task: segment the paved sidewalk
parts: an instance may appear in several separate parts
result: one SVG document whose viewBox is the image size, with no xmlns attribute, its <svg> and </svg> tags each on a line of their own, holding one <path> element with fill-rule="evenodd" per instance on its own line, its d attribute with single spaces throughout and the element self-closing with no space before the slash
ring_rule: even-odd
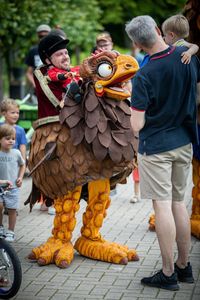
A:
<svg viewBox="0 0 200 300">
<path fill-rule="evenodd" d="M 137 262 L 132 262 L 125 266 L 101 262 L 85 258 L 76 253 L 74 260 L 68 269 L 60 269 L 54 265 L 40 267 L 35 263 L 31 263 L 25 257 L 30 253 L 32 248 L 37 246 L 46 241 L 51 234 L 52 225 L 54 216 L 48 215 L 47 212 L 41 212 L 38 204 L 34 207 L 32 213 L 29 213 L 29 207 L 24 207 L 23 203 L 29 193 L 31 186 L 31 179 L 25 178 L 21 194 L 21 205 L 17 221 L 16 232 L 16 241 L 13 245 L 17 251 L 21 261 L 23 270 L 23 282 L 20 290 L 15 299 L 26 300 L 45 300 L 49 299 L 54 300 L 75 299 L 79 300 L 90 299 L 96 300 L 101 299 L 119 300 L 150 299 L 168 299 L 195 300 L 200 299 L 200 241 L 192 237 L 192 246 L 190 255 L 194 273 L 195 280 L 195 284 L 180 284 L 181 289 L 177 292 L 172 292 L 155 288 L 144 287 L 140 283 L 141 277 L 150 275 L 152 272 L 161 268 L 161 261 L 159 248 L 155 233 L 148 231 L 148 219 L 152 211 L 151 201 L 143 201 L 133 204 L 129 202 L 131 196 L 133 191 L 133 183 L 130 177 L 127 185 L 117 185 L 117 195 L 113 196 L 111 205 L 101 231 L 104 237 L 108 240 L 126 244 L 130 247 L 136 248 L 141 260 Z M 77 225 L 73 237 L 74 242 L 79 235 L 80 229 L 82 225 L 82 214 L 86 205 L 85 201 L 81 200 L 81 208 L 77 215 Z M 190 195 L 191 181 L 188 185 L 188 198 L 187 196 L 188 209 L 191 210 L 191 199 Z M 7 221 L 5 216 L 4 221 L 5 226 Z"/>
</svg>

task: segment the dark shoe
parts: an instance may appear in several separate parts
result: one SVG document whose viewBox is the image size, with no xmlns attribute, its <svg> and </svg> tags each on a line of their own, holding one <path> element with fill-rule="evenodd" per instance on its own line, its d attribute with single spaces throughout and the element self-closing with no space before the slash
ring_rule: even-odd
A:
<svg viewBox="0 0 200 300">
<path fill-rule="evenodd" d="M 143 278 L 141 281 L 142 284 L 153 287 L 157 287 L 160 288 L 174 291 L 179 290 L 179 286 L 177 282 L 177 275 L 178 274 L 174 273 L 170 276 L 169 277 L 165 275 L 162 271 L 161 269 L 160 271 L 153 275 L 154 276 Z"/>
<path fill-rule="evenodd" d="M 192 270 L 192 265 L 191 267 L 190 262 L 188 262 L 187 266 L 183 269 L 179 268 L 175 263 L 174 268 L 178 278 L 178 281 L 183 282 L 190 283 L 194 283 L 194 280 Z"/>
</svg>

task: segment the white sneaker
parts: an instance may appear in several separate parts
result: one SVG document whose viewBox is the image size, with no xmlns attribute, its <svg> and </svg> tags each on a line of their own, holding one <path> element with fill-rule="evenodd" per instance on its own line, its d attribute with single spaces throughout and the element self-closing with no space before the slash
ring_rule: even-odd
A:
<svg viewBox="0 0 200 300">
<path fill-rule="evenodd" d="M 134 195 L 130 200 L 130 203 L 135 203 L 139 201 L 139 196 L 138 195 Z"/>
<path fill-rule="evenodd" d="M 48 208 L 45 203 L 42 203 L 40 207 L 40 211 L 47 211 L 48 209 Z"/>
<path fill-rule="evenodd" d="M 48 214 L 53 215 L 57 214 L 56 213 L 55 208 L 52 206 L 48 208 Z"/>
<path fill-rule="evenodd" d="M 0 238 L 5 237 L 5 231 L 4 226 L 0 226 Z"/>
<path fill-rule="evenodd" d="M 5 240 L 9 242 L 14 242 L 15 238 L 15 233 L 13 231 L 9 230 L 7 230 Z"/>
</svg>

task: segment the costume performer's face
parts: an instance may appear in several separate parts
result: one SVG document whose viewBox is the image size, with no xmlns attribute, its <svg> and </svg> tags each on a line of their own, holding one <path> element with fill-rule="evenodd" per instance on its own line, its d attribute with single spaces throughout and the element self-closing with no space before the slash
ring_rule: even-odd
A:
<svg viewBox="0 0 200 300">
<path fill-rule="evenodd" d="M 60 69 L 64 69 L 64 70 L 68 69 L 68 68 L 70 65 L 70 57 L 69 57 L 67 49 L 62 49 L 60 50 L 59 50 L 55 52 L 51 55 L 51 61 L 54 66 Z"/>
</svg>

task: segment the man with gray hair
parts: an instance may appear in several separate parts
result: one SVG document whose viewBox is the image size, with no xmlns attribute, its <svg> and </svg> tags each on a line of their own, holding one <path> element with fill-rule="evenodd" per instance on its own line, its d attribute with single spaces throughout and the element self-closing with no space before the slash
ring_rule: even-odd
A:
<svg viewBox="0 0 200 300">
<path fill-rule="evenodd" d="M 171 290 L 179 290 L 178 281 L 190 283 L 194 282 L 191 266 L 189 260 L 189 253 L 191 240 L 190 223 L 189 217 L 184 200 L 192 157 L 192 143 L 197 142 L 196 119 L 196 89 L 197 83 L 200 79 L 200 62 L 196 56 L 192 56 L 191 63 L 186 65 L 181 62 L 181 55 L 183 47 L 168 46 L 162 38 L 161 33 L 154 20 L 149 16 L 138 16 L 126 25 L 126 32 L 135 44 L 150 56 L 149 62 L 137 72 L 133 80 L 133 92 L 131 101 L 132 113 L 131 121 L 134 132 L 139 132 L 138 160 L 141 186 L 141 198 L 152 199 L 155 215 L 155 225 L 162 258 L 162 270 L 152 276 L 143 278 L 141 284 Z M 178 251 L 178 257 L 174 265 L 174 249 L 176 240 Z"/>
</svg>

